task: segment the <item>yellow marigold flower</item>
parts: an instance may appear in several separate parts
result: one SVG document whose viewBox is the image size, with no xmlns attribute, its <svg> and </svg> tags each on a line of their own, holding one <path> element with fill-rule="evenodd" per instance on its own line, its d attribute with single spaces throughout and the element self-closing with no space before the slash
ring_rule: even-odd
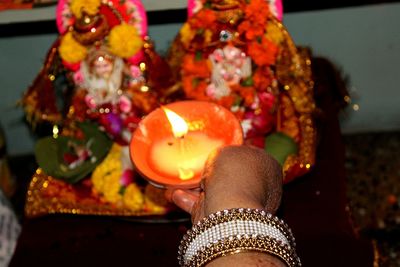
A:
<svg viewBox="0 0 400 267">
<path fill-rule="evenodd" d="M 103 178 L 103 171 L 101 168 L 97 167 L 94 171 L 92 175 L 91 180 L 93 184 L 93 189 L 94 187 L 95 191 L 99 193 L 103 191 L 103 185 L 104 187 Z"/>
<path fill-rule="evenodd" d="M 72 0 L 70 3 L 70 9 L 71 11 L 78 19 L 82 17 L 82 13 L 84 12 L 88 14 L 89 15 L 94 15 L 98 13 L 99 8 L 101 4 L 101 0 Z"/>
<path fill-rule="evenodd" d="M 143 204 L 144 202 L 144 198 L 142 193 L 137 185 L 132 183 L 128 185 L 124 193 L 123 200 L 124 205 L 129 208 L 129 209 L 134 211 L 142 209 Z"/>
<path fill-rule="evenodd" d="M 138 52 L 142 48 L 143 44 L 143 40 L 139 35 L 135 27 L 125 23 L 115 26 L 110 32 L 108 40 L 108 44 L 110 52 L 117 56 L 124 58 L 128 58 L 132 56 Z"/>
<path fill-rule="evenodd" d="M 192 30 L 191 25 L 190 27 L 189 23 L 185 23 L 181 29 L 180 32 L 180 39 L 182 43 L 186 46 L 188 46 L 191 41 L 194 37 L 196 33 L 196 32 Z"/>
<path fill-rule="evenodd" d="M 62 36 L 61 42 L 59 48 L 59 53 L 61 58 L 66 61 L 70 63 L 76 63 L 83 60 L 86 57 L 87 53 L 87 49 L 82 45 L 74 39 L 71 32 L 68 32 L 63 38 Z"/>
<path fill-rule="evenodd" d="M 280 24 L 273 23 L 269 22 L 271 23 L 267 23 L 266 30 L 266 38 L 278 45 L 279 45 L 283 42 L 284 38 L 282 26 L 278 25 Z"/>
<path fill-rule="evenodd" d="M 121 153 L 121 148 L 118 144 L 114 144 L 105 159 L 95 169 L 92 174 L 91 180 L 92 178 L 93 187 L 96 191 L 104 196 L 106 200 L 112 203 L 115 203 L 121 200 L 121 197 L 119 193 L 120 189 L 120 178 L 122 174 L 122 164 L 120 159 Z"/>
<path fill-rule="evenodd" d="M 105 176 L 104 179 L 103 194 L 106 200 L 111 203 L 116 203 L 120 201 L 121 201 L 122 197 L 120 194 L 120 189 L 121 185 L 120 182 L 120 178 L 122 173 L 121 168 L 117 169 L 114 169 Z"/>
</svg>

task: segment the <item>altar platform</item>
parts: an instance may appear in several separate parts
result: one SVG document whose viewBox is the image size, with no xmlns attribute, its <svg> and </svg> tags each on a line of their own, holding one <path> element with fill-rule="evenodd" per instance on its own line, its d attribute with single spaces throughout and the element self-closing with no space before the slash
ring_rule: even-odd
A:
<svg viewBox="0 0 400 267">
<path fill-rule="evenodd" d="M 373 266 L 373 248 L 369 241 L 359 237 L 353 228 L 347 204 L 346 192 L 344 147 L 338 121 L 338 112 L 344 104 L 345 88 L 338 74 L 330 62 L 321 58 L 313 58 L 312 63 L 315 85 L 315 97 L 319 110 L 317 114 L 318 143 L 316 163 L 311 172 L 285 186 L 282 204 L 278 214 L 291 226 L 297 241 L 297 250 L 304 266 L 333 267 Z M 70 215 L 49 215 L 31 219 L 23 218 L 23 228 L 10 266 L 59 266 L 86 266 L 179 266 L 176 258 L 178 244 L 183 234 L 190 226 L 189 220 L 185 220 L 185 216 L 142 218 Z M 22 196 L 26 187 L 20 185 L 16 196 Z M 30 177 L 23 178 L 28 182 Z M 176 222 L 169 222 L 170 218 Z"/>
</svg>

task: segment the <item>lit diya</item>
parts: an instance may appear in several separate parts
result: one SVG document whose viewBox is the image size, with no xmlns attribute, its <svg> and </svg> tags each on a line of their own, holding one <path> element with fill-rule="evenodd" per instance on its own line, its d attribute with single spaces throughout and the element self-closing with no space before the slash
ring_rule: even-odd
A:
<svg viewBox="0 0 400 267">
<path fill-rule="evenodd" d="M 130 145 L 130 152 L 131 158 L 138 171 L 154 185 L 160 187 L 196 188 L 199 184 L 201 179 L 201 173 L 206 160 L 211 152 L 220 147 L 228 145 L 240 145 L 243 141 L 242 129 L 240 123 L 230 111 L 214 103 L 199 101 L 182 101 L 172 103 L 157 109 L 144 118 L 133 135 Z"/>
</svg>

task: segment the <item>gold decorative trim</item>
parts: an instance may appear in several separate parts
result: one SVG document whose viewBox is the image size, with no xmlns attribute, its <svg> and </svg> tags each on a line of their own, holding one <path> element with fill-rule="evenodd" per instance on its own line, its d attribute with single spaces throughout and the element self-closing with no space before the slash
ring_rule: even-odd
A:
<svg viewBox="0 0 400 267">
<path fill-rule="evenodd" d="M 63 214 L 90 215 L 129 216 L 139 216 L 162 215 L 166 213 L 167 209 L 163 207 L 157 206 L 148 199 L 146 204 L 140 209 L 136 210 L 132 210 L 108 203 L 92 192 L 89 186 L 68 184 L 45 174 L 41 169 L 37 169 L 33 176 L 28 188 L 25 209 L 25 215 L 29 218 L 36 217 L 48 214 L 54 214 L 59 213 Z"/>
</svg>

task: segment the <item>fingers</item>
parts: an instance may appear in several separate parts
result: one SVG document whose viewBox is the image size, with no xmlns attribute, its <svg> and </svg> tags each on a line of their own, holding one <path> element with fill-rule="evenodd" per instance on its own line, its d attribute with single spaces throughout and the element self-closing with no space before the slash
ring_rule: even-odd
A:
<svg viewBox="0 0 400 267">
<path fill-rule="evenodd" d="M 192 214 L 193 211 L 195 206 L 199 199 L 200 192 L 198 191 L 193 191 L 177 189 L 168 189 L 166 192 L 166 198 L 185 211 L 191 214 Z"/>
</svg>

